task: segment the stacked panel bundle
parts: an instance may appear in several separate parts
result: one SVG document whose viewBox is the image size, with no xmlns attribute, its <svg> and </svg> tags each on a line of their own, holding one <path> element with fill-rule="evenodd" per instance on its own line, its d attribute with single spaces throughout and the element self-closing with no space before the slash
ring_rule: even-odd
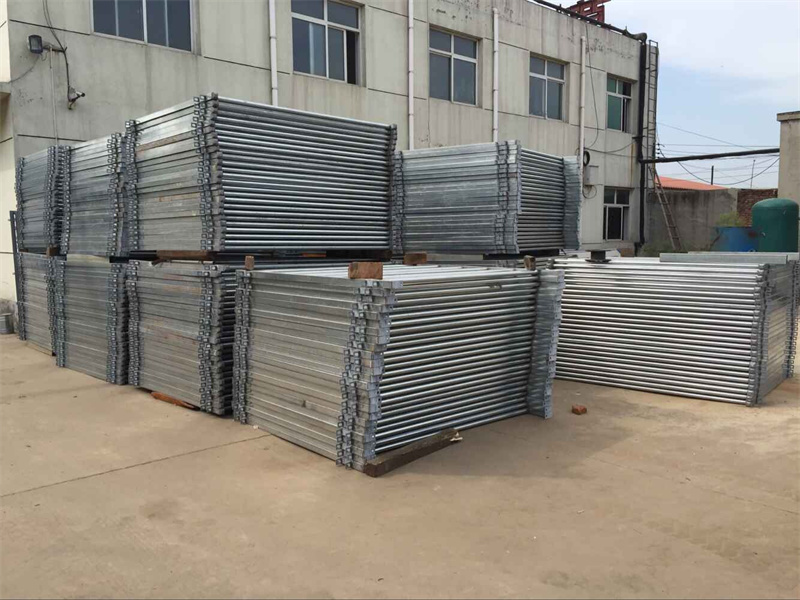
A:
<svg viewBox="0 0 800 600">
<path fill-rule="evenodd" d="M 561 305 L 564 286 L 564 275 L 562 270 L 539 269 L 540 285 L 536 300 L 536 319 L 533 340 L 532 365 L 529 383 L 529 408 L 531 413 L 549 419 L 552 415 L 552 385 L 556 372 L 557 345 L 561 318 Z"/>
<path fill-rule="evenodd" d="M 127 123 L 124 157 L 126 170 L 127 223 L 131 251 L 197 250 L 257 253 L 278 250 L 389 249 L 389 207 L 391 159 L 396 139 L 396 127 L 317 114 L 220 97 L 212 94 Z"/>
<path fill-rule="evenodd" d="M 74 145 L 70 150 L 69 173 L 69 191 L 65 199 L 63 226 L 61 238 L 61 252 L 100 256 L 124 256 L 123 226 L 122 163 L 121 153 L 123 142 L 121 134 L 114 134 L 99 139 Z"/>
<path fill-rule="evenodd" d="M 46 149 L 17 160 L 15 189 L 17 202 L 16 221 L 18 247 L 25 252 L 44 252 L 51 248 L 58 247 L 61 241 L 61 233 L 64 201 L 68 190 L 69 146 L 52 146 Z"/>
<path fill-rule="evenodd" d="M 57 355 L 57 364 L 117 384 L 125 384 L 127 380 L 128 335 L 127 302 L 125 290 L 125 263 L 112 263 L 106 259 L 90 256 L 70 255 L 64 260 L 54 262 L 54 293 L 61 351 Z"/>
<path fill-rule="evenodd" d="M 238 272 L 234 416 L 243 422 L 253 424 L 347 466 L 361 470 L 378 453 L 391 450 L 451 427 L 462 429 L 533 411 L 543 416 L 550 413 L 550 397 L 533 389 L 533 337 L 537 306 L 538 272 L 499 268 L 384 265 L 383 279 L 351 280 L 345 268 Z"/>
<path fill-rule="evenodd" d="M 18 295 L 17 300 L 19 324 L 18 329 L 18 337 L 22 340 L 27 340 L 49 353 L 57 353 L 59 341 L 54 284 L 54 263 L 60 260 L 59 258 L 27 253 L 19 253 Z"/>
<path fill-rule="evenodd" d="M 231 266 L 192 261 L 155 264 L 142 261 L 130 261 L 127 268 L 126 285 L 129 308 L 129 383 L 153 391 L 157 391 L 212 413 L 220 415 L 230 411 L 232 352 L 234 332 L 235 270 Z"/>
<path fill-rule="evenodd" d="M 522 149 L 518 141 L 396 152 L 394 163 L 392 244 L 396 253 L 423 251 L 458 253 L 504 254 L 577 247 L 580 206 L 580 186 L 577 159 L 560 157 Z"/>
<path fill-rule="evenodd" d="M 566 286 L 563 297 L 563 316 L 558 340 L 557 377 L 561 378 L 668 394 L 751 405 L 760 403 L 768 392 L 792 373 L 797 332 L 798 262 L 787 262 L 784 254 L 783 264 L 742 264 L 711 258 L 697 262 L 662 262 L 657 259 L 615 259 L 597 263 L 577 258 L 554 258 L 551 265 L 564 270 Z"/>
<path fill-rule="evenodd" d="M 514 254 L 518 252 L 517 231 L 521 203 L 520 186 L 520 146 L 517 141 L 395 152 L 392 194 L 392 242 L 395 253 L 419 251 L 457 252 L 461 251 L 488 254 Z"/>
</svg>

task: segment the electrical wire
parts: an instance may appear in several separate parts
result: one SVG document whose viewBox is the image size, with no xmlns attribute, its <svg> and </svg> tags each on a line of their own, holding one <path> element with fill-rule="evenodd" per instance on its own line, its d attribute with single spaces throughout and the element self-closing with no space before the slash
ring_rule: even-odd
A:
<svg viewBox="0 0 800 600">
<path fill-rule="evenodd" d="M 590 42 L 590 39 L 588 26 L 588 22 L 585 22 L 586 36 L 587 39 L 586 50 L 587 63 L 589 68 L 589 77 L 592 88 L 592 97 L 595 116 L 595 121 L 596 125 L 595 132 L 595 136 L 591 144 L 585 145 L 585 149 L 591 149 L 597 141 L 599 136 L 600 125 L 597 104 L 594 82 L 594 78 L 592 74 Z"/>
<path fill-rule="evenodd" d="M 44 55 L 40 55 L 40 58 L 35 59 L 31 66 L 23 73 L 15 78 L 8 81 L 8 83 L 12 83 L 17 81 L 23 78 L 31 72 L 39 62 L 44 60 Z"/>
<path fill-rule="evenodd" d="M 693 131 L 674 126 L 660 122 L 659 121 L 658 125 L 686 133 L 687 133 L 703 138 L 722 143 L 728 146 L 738 147 L 741 148 L 748 149 L 749 147 L 736 144 L 717 138 L 698 133 Z"/>
<path fill-rule="evenodd" d="M 732 187 L 739 184 L 754 180 L 755 178 L 760 176 L 764 174 L 773 166 L 777 163 L 779 159 L 775 159 L 770 165 L 758 173 L 739 181 L 733 182 L 726 182 L 726 185 Z M 676 163 L 685 171 L 689 174 L 697 179 L 702 182 L 710 184 L 711 182 L 698 176 L 687 169 L 680 161 Z"/>
<path fill-rule="evenodd" d="M 66 70 L 67 95 L 67 99 L 70 104 L 69 92 L 71 88 L 69 63 L 67 53 L 67 48 L 62 43 L 56 32 L 55 28 L 53 26 L 49 11 L 48 0 L 42 0 L 43 9 L 46 22 L 49 29 L 59 46 L 60 50 L 64 57 Z"/>
</svg>

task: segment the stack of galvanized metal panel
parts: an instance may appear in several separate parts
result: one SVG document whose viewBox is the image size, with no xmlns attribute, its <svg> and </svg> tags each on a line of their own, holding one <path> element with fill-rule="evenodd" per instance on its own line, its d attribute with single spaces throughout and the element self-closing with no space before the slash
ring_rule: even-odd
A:
<svg viewBox="0 0 800 600">
<path fill-rule="evenodd" d="M 61 237 L 61 252 L 100 256 L 124 256 L 123 223 L 122 166 L 121 151 L 123 143 L 121 134 L 114 134 L 102 138 L 74 145 L 70 149 L 68 181 L 69 192 L 65 198 L 63 227 Z"/>
<path fill-rule="evenodd" d="M 521 252 L 577 247 L 580 204 L 580 187 L 576 159 L 559 157 L 523 149 L 517 141 L 395 152 L 393 188 L 392 249 L 398 253 L 421 251 L 492 254 L 517 254 Z"/>
<path fill-rule="evenodd" d="M 396 139 L 396 127 L 218 97 L 215 93 L 126 123 L 125 151 L 127 215 L 131 251 L 196 250 L 257 253 L 279 250 L 388 249 L 391 161 Z"/>
<path fill-rule="evenodd" d="M 235 316 L 235 271 L 233 266 L 194 261 L 179 261 L 156 264 L 143 261 L 129 261 L 127 271 L 126 284 L 129 307 L 129 383 L 162 393 L 211 413 L 222 415 L 230 410 L 232 356 Z"/>
<path fill-rule="evenodd" d="M 17 276 L 18 335 L 20 339 L 29 341 L 48 353 L 56 353 L 59 343 L 54 294 L 54 264 L 60 258 L 28 253 L 18 253 L 19 272 Z"/>
<path fill-rule="evenodd" d="M 18 247 L 27 252 L 44 252 L 60 245 L 64 201 L 68 188 L 69 150 L 68 146 L 53 146 L 17 160 L 15 186 L 17 203 L 16 220 Z"/>
<path fill-rule="evenodd" d="M 529 409 L 531 413 L 549 419 L 552 415 L 552 384 L 555 376 L 558 338 L 561 319 L 561 305 L 564 286 L 564 272 L 556 269 L 538 269 L 540 284 L 536 299 L 536 318 L 533 338 L 532 365 L 529 381 Z"/>
<path fill-rule="evenodd" d="M 57 353 L 57 365 L 79 371 L 115 384 L 125 384 L 127 380 L 128 333 L 127 302 L 124 283 L 126 264 L 113 262 L 108 259 L 90 256 L 69 255 L 66 260 L 54 261 L 54 299 L 61 351 Z"/>
<path fill-rule="evenodd" d="M 392 193 L 392 236 L 393 250 L 398 253 L 417 251 L 472 252 L 487 254 L 513 254 L 519 252 L 516 236 L 521 201 L 519 164 L 521 148 L 517 141 L 503 142 L 395 152 Z"/>
<path fill-rule="evenodd" d="M 713 400 L 752 405 L 760 403 L 769 391 L 792 373 L 797 333 L 797 308 L 800 273 L 797 262 L 781 258 L 755 258 L 752 264 L 739 255 L 733 263 L 719 257 L 692 258 L 687 254 L 678 262 L 663 262 L 658 259 L 613 259 L 596 263 L 578 258 L 559 258 L 552 261 L 554 268 L 564 269 L 566 286 L 563 299 L 563 314 L 558 343 L 557 374 L 558 378 Z"/>
<path fill-rule="evenodd" d="M 532 411 L 549 416 L 549 396 L 532 391 L 533 335 L 536 320 L 539 273 L 535 271 L 482 267 L 384 265 L 383 279 L 349 279 L 346 268 L 238 272 L 236 362 L 234 373 L 234 414 L 240 421 L 252 424 L 359 471 L 375 454 L 390 450 L 451 427 L 463 429 Z"/>
</svg>

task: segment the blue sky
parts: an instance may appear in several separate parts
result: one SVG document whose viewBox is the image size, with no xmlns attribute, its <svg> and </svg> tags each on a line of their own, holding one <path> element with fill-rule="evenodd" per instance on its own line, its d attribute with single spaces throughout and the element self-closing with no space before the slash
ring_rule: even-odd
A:
<svg viewBox="0 0 800 600">
<path fill-rule="evenodd" d="M 776 113 L 800 109 L 800 0 L 611 0 L 606 6 L 606 21 L 635 33 L 643 31 L 659 43 L 661 54 L 658 106 L 659 137 L 664 152 L 667 156 L 730 151 L 761 146 L 774 147 L 779 146 L 779 126 Z M 776 187 L 778 166 L 773 156 L 683 163 L 698 179 L 709 180 L 711 164 L 715 166 L 715 184 L 749 188 L 754 159 L 756 176 L 752 187 Z M 693 179 L 677 162 L 660 166 L 660 174 Z"/>
</svg>

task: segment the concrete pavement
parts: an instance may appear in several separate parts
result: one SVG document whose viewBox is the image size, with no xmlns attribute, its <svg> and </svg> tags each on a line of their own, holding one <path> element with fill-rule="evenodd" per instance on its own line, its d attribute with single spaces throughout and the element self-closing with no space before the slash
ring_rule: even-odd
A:
<svg viewBox="0 0 800 600">
<path fill-rule="evenodd" d="M 800 592 L 800 387 L 797 379 L 786 382 L 758 409 L 558 381 L 554 419 L 522 417 L 463 432 L 464 441 L 376 480 L 337 467 L 330 461 L 250 427 L 155 401 L 142 391 L 113 385 L 55 366 L 52 359 L 5 335 L 0 346 L 0 597 L 496 597 L 797 597 Z M 588 406 L 588 415 L 571 415 L 570 405 L 577 402 Z"/>
</svg>

